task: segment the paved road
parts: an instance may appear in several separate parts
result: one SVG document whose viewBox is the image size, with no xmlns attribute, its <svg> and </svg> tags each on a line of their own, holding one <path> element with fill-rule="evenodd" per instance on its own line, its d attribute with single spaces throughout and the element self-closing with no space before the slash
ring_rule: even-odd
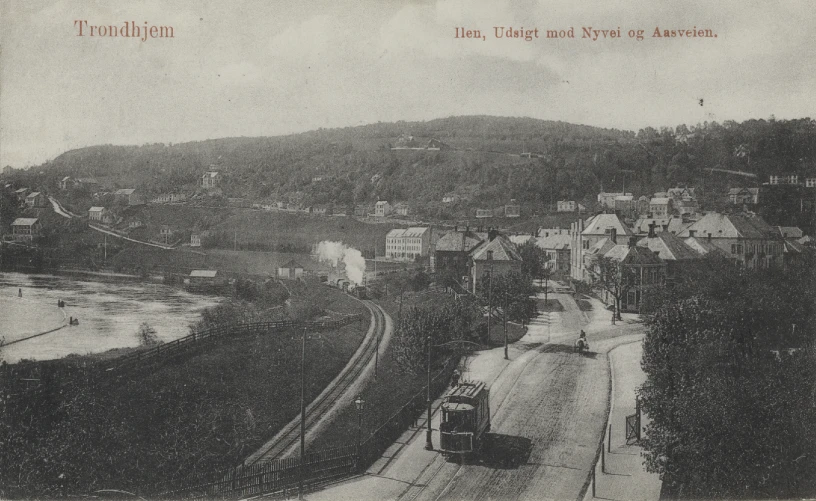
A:
<svg viewBox="0 0 816 501">
<path fill-rule="evenodd" d="M 445 460 L 438 452 L 424 450 L 423 421 L 418 428 L 407 433 L 364 476 L 323 491 L 308 494 L 307 499 L 392 499 L 396 500 L 481 499 L 577 499 L 586 484 L 608 414 L 609 369 L 606 352 L 621 343 L 638 339 L 643 328 L 630 320 L 613 327 L 603 324 L 607 312 L 599 302 L 593 301 L 594 311 L 581 313 L 569 294 L 551 294 L 550 298 L 559 299 L 565 308 L 563 312 L 544 314 L 530 324 L 529 334 L 511 347 L 509 361 L 503 360 L 502 348 L 481 352 L 466 364 L 463 378 L 485 380 L 490 384 L 493 425 L 487 452 L 465 465 Z M 587 331 L 594 356 L 580 357 L 572 351 L 572 342 L 581 327 Z M 438 430 L 438 418 L 435 414 L 431 427 Z M 438 445 L 438 433 L 433 433 L 434 444 Z"/>
</svg>

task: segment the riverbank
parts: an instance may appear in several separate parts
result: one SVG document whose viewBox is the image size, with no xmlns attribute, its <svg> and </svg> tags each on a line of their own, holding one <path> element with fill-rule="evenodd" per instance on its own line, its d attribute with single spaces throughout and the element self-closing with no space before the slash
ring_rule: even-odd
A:
<svg viewBox="0 0 816 501">
<path fill-rule="evenodd" d="M 0 298 L 4 298 L 0 308 L 0 330 L 8 343 L 39 334 L 41 335 L 3 347 L 2 356 L 7 363 L 14 363 L 22 359 L 45 360 L 61 358 L 71 355 L 83 355 L 106 352 L 115 349 L 139 347 L 140 342 L 136 334 L 140 324 L 146 322 L 157 331 L 159 341 L 168 342 L 189 334 L 189 325 L 199 320 L 202 310 L 220 303 L 223 298 L 192 294 L 178 288 L 127 276 L 87 275 L 80 276 L 60 275 L 34 275 L 18 273 L 1 273 L 0 278 Z M 68 316 L 79 320 L 79 324 L 57 330 Z M 64 301 L 65 308 L 57 308 L 58 301 Z"/>
</svg>

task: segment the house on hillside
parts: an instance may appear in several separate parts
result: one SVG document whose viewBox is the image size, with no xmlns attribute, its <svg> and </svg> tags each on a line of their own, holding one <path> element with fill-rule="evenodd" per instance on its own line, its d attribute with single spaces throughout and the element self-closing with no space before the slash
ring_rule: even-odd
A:
<svg viewBox="0 0 816 501">
<path fill-rule="evenodd" d="M 66 190 L 73 186 L 74 182 L 73 178 L 69 176 L 64 176 L 59 182 L 59 186 L 61 190 Z"/>
<path fill-rule="evenodd" d="M 88 211 L 88 217 L 90 221 L 102 222 L 103 216 L 106 211 L 105 207 L 97 206 L 92 206 Z"/>
<path fill-rule="evenodd" d="M 28 194 L 31 190 L 28 188 L 20 188 L 14 191 L 19 203 L 24 203 Z"/>
<path fill-rule="evenodd" d="M 201 180 L 201 184 L 202 188 L 207 189 L 212 189 L 218 187 L 220 183 L 222 178 L 221 174 L 217 171 L 208 171 L 202 174 Z"/>
<path fill-rule="evenodd" d="M 94 178 L 90 177 L 88 178 L 78 178 L 75 180 L 74 187 L 79 187 L 86 191 L 91 193 L 100 190 L 100 183 Z"/>
<path fill-rule="evenodd" d="M 359 217 L 367 217 L 370 212 L 371 212 L 371 208 L 370 206 L 361 204 L 362 205 L 355 205 L 354 210 L 354 216 Z"/>
<path fill-rule="evenodd" d="M 732 205 L 738 206 L 749 205 L 755 205 L 758 203 L 759 193 L 759 188 L 737 188 L 731 188 L 728 193 L 729 201 Z"/>
<path fill-rule="evenodd" d="M 301 278 L 304 274 L 304 267 L 298 263 L 294 260 L 291 260 L 286 263 L 278 267 L 276 275 L 278 279 L 283 279 L 292 280 Z"/>
<path fill-rule="evenodd" d="M 557 201 L 557 212 L 576 212 L 582 213 L 587 211 L 586 207 L 576 201 L 572 200 L 564 200 L 562 201 Z"/>
<path fill-rule="evenodd" d="M 798 184 L 798 175 L 771 175 L 769 179 L 769 184 L 773 185 L 784 184 Z"/>
<path fill-rule="evenodd" d="M 39 192 L 33 192 L 26 196 L 25 200 L 25 204 L 30 208 L 40 208 L 48 206 L 48 201 L 47 197 L 43 194 Z"/>
<path fill-rule="evenodd" d="M 816 177 L 807 177 L 805 180 L 805 186 L 808 188 L 816 188 Z"/>
<path fill-rule="evenodd" d="M 392 205 L 387 201 L 379 201 L 375 203 L 375 208 L 374 215 L 377 217 L 385 217 L 391 214 L 392 210 Z"/>
<path fill-rule="evenodd" d="M 504 211 L 504 217 L 509 218 L 516 218 L 520 217 L 521 210 L 521 206 L 517 203 L 515 199 L 511 199 L 509 204 L 506 204 L 503 209 Z"/>
<path fill-rule="evenodd" d="M 685 239 L 691 237 L 705 239 L 722 250 L 728 257 L 748 268 L 771 268 L 783 265 L 783 238 L 777 230 L 767 224 L 761 217 L 744 214 L 729 214 L 709 213 L 679 233 L 678 236 Z"/>
<path fill-rule="evenodd" d="M 333 214 L 333 209 L 331 205 L 323 204 L 318 204 L 311 207 L 311 213 L 315 215 L 325 216 L 329 216 Z"/>
<path fill-rule="evenodd" d="M 476 209 L 475 217 L 479 219 L 486 218 L 490 218 L 494 217 L 493 209 Z"/>
<path fill-rule="evenodd" d="M 155 197 L 152 201 L 154 203 L 179 203 L 187 201 L 187 195 L 182 193 L 164 193 Z"/>
<path fill-rule="evenodd" d="M 131 188 L 119 189 L 114 192 L 114 197 L 117 204 L 130 206 L 141 205 L 145 203 L 144 198 L 138 189 Z"/>
<path fill-rule="evenodd" d="M 449 145 L 437 139 L 431 138 L 427 144 L 426 149 L 431 151 L 448 150 L 452 148 Z"/>
<path fill-rule="evenodd" d="M 12 238 L 17 241 L 30 241 L 39 236 L 42 226 L 37 218 L 16 218 L 11 226 L 12 230 Z"/>
<path fill-rule="evenodd" d="M 201 234 L 199 233 L 191 233 L 191 237 L 190 246 L 193 247 L 201 247 Z"/>
<path fill-rule="evenodd" d="M 499 235 L 498 230 L 488 230 L 487 241 L 473 250 L 471 258 L 471 274 L 472 292 L 477 295 L 484 286 L 484 280 L 492 274 L 494 276 L 505 275 L 511 272 L 521 272 L 522 259 L 515 245 L 506 237 Z"/>
<path fill-rule="evenodd" d="M 447 204 L 454 204 L 459 202 L 460 201 L 460 197 L 458 194 L 454 193 L 449 193 L 444 195 L 442 199 L 442 203 Z"/>
<path fill-rule="evenodd" d="M 634 224 L 633 228 L 634 234 L 645 236 L 650 232 L 650 227 L 654 225 L 654 231 L 659 232 L 666 231 L 676 235 L 691 224 L 691 222 L 684 222 L 682 218 L 674 216 L 664 217 L 665 218 L 649 217 L 639 217 Z"/>
<path fill-rule="evenodd" d="M 407 203 L 401 202 L 394 205 L 393 211 L 396 215 L 405 217 L 410 215 L 410 207 Z"/>
</svg>

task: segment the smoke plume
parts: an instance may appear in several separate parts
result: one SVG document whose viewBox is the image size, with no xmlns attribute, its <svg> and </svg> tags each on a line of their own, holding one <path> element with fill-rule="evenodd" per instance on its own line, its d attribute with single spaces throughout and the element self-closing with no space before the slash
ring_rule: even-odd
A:
<svg viewBox="0 0 816 501">
<path fill-rule="evenodd" d="M 327 241 L 322 241 L 317 245 L 316 252 L 320 261 L 329 262 L 336 268 L 342 262 L 345 267 L 346 274 L 349 280 L 357 285 L 362 284 L 366 265 L 365 260 L 360 251 L 341 242 Z"/>
</svg>

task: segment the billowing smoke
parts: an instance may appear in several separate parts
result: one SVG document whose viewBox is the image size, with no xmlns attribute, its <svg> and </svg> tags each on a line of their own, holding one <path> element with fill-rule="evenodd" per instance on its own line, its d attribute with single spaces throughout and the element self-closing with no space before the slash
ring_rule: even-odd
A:
<svg viewBox="0 0 816 501">
<path fill-rule="evenodd" d="M 344 264 L 347 277 L 352 282 L 358 285 L 362 284 L 364 274 L 366 267 L 366 263 L 360 251 L 341 242 L 323 241 L 317 245 L 316 251 L 320 261 L 329 262 L 336 268 L 341 261 Z"/>
</svg>

